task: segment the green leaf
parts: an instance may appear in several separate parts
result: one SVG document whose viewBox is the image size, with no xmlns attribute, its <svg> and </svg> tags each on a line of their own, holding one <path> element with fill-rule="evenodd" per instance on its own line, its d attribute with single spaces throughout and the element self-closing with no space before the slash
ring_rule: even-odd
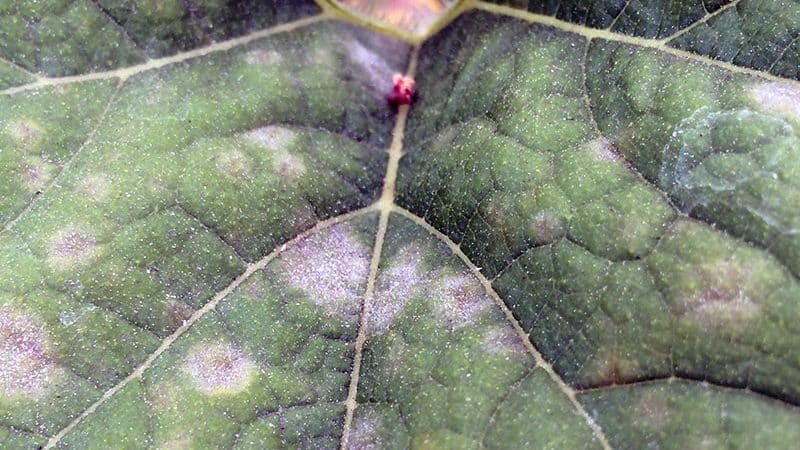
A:
<svg viewBox="0 0 800 450">
<path fill-rule="evenodd" d="M 198 2 L 13 2 L 0 5 L 0 377 L 0 447 L 13 449 L 198 448 L 792 448 L 800 437 L 800 89 L 798 81 L 798 11 L 778 0 L 535 2 L 464 2 L 429 0 Z M 416 93 L 410 106 L 389 103 L 397 73 L 415 77 Z"/>
</svg>

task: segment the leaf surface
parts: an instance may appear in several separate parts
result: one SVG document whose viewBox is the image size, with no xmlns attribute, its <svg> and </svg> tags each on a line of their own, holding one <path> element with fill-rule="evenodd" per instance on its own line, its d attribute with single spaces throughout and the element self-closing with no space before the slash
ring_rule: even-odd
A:
<svg viewBox="0 0 800 450">
<path fill-rule="evenodd" d="M 4 448 L 698 448 L 793 448 L 800 426 L 800 233 L 800 111 L 795 10 L 770 0 L 651 2 L 335 2 L 98 2 L 19 2 L 0 7 L 0 412 L 0 445 Z M 416 77 L 415 102 L 397 107 L 387 102 L 397 72 Z M 408 39 L 411 45 L 346 23 L 414 27 L 388 33 Z M 426 36 L 456 13 L 455 21 L 433 36 Z"/>
</svg>

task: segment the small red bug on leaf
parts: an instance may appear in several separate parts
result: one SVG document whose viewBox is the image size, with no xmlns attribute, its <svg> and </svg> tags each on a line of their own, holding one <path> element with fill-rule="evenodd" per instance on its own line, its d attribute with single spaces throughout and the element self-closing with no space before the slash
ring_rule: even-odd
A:
<svg viewBox="0 0 800 450">
<path fill-rule="evenodd" d="M 393 105 L 409 105 L 412 101 L 415 91 L 415 82 L 412 77 L 403 75 L 397 72 L 393 77 L 393 86 L 392 91 L 388 97 L 388 101 Z"/>
</svg>

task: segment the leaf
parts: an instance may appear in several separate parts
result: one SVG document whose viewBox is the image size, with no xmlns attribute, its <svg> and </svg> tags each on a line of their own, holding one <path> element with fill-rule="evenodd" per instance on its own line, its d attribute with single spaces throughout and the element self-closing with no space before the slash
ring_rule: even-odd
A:
<svg viewBox="0 0 800 450">
<path fill-rule="evenodd" d="M 0 7 L 0 378 L 0 442 L 3 448 L 727 448 L 791 448 L 800 436 L 800 329 L 800 181 L 800 112 L 795 11 L 775 0 L 648 2 L 444 2 L 434 14 L 418 9 L 436 2 L 150 2 L 100 2 L 18 2 Z M 396 72 L 416 77 L 415 102 L 395 108 L 387 101 Z M 347 24 L 349 20 L 410 40 L 411 45 Z M 456 14 L 445 30 L 427 36 Z"/>
</svg>

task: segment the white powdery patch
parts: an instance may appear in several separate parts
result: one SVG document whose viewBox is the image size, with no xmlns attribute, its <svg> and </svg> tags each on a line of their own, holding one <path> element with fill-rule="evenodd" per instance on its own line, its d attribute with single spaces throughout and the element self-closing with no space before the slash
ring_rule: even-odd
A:
<svg viewBox="0 0 800 450">
<path fill-rule="evenodd" d="M 763 263 L 755 262 L 745 266 L 732 262 L 725 262 L 708 268 L 700 269 L 705 276 L 705 284 L 696 291 L 679 299 L 679 303 L 686 317 L 709 328 L 715 328 L 732 325 L 741 325 L 751 322 L 760 316 L 762 299 L 762 293 L 752 287 L 749 282 L 755 273 L 763 272 Z"/>
<path fill-rule="evenodd" d="M 24 396 L 38 398 L 53 384 L 54 380 L 62 375 L 63 371 L 52 362 L 48 333 L 36 320 L 26 315 L 6 310 L 0 310 L 0 391 L 4 397 Z"/>
<path fill-rule="evenodd" d="M 527 350 L 520 336 L 516 334 L 512 327 L 508 326 L 500 326 L 489 329 L 485 334 L 483 340 L 483 347 L 487 353 L 504 355 L 518 357 L 522 358 L 528 355 Z"/>
<path fill-rule="evenodd" d="M 370 249 L 355 236 L 355 232 L 346 224 L 338 224 L 328 229 L 306 237 L 282 255 L 281 275 L 289 286 L 303 290 L 311 302 L 323 308 L 328 315 L 338 315 L 354 325 L 358 322 L 364 289 L 368 277 L 371 256 Z"/>
<path fill-rule="evenodd" d="M 367 334 L 371 336 L 385 333 L 410 298 L 417 295 L 427 282 L 424 275 L 419 272 L 419 263 L 421 259 L 421 250 L 415 246 L 407 246 L 398 253 L 390 266 L 381 271 L 373 299 L 370 300 L 367 314 L 366 325 Z"/>
<path fill-rule="evenodd" d="M 241 392 L 247 388 L 252 381 L 257 370 L 257 366 L 243 351 L 229 343 L 219 343 L 208 345 L 201 345 L 192 350 L 186 359 L 184 370 L 191 377 L 196 389 L 207 394 L 233 394 Z"/>
<path fill-rule="evenodd" d="M 482 312 L 490 308 L 493 304 L 482 286 L 475 277 L 468 273 L 440 275 L 432 284 L 430 292 L 430 298 L 438 319 L 442 319 L 449 329 L 454 330 L 475 322 L 476 317 Z"/>
<path fill-rule="evenodd" d="M 245 134 L 247 138 L 260 144 L 266 148 L 270 153 L 275 173 L 284 178 L 295 179 L 306 173 L 306 167 L 302 159 L 290 153 L 289 150 L 295 143 L 298 137 L 297 132 L 288 128 L 270 125 L 253 130 Z"/>
<path fill-rule="evenodd" d="M 382 448 L 381 439 L 377 432 L 380 422 L 380 418 L 375 412 L 367 410 L 360 413 L 355 416 L 348 438 L 348 450 L 378 450 Z"/>
<path fill-rule="evenodd" d="M 246 54 L 245 59 L 248 64 L 264 65 L 268 66 L 280 63 L 283 59 L 281 54 L 274 50 L 254 49 Z"/>
<path fill-rule="evenodd" d="M 776 113 L 791 120 L 800 121 L 800 88 L 785 83 L 777 82 L 769 82 L 755 85 L 749 88 L 750 95 L 761 108 L 769 112 Z"/>
<path fill-rule="evenodd" d="M 444 270 L 423 270 L 420 266 L 422 251 L 418 246 L 410 245 L 398 252 L 395 262 L 381 272 L 374 298 L 369 304 L 366 324 L 368 335 L 378 335 L 386 332 L 408 301 L 416 297 L 426 298 L 432 307 L 436 318 L 452 331 L 474 322 L 477 315 L 491 307 L 493 303 L 478 280 L 469 273 L 451 273 Z"/>
<path fill-rule="evenodd" d="M 50 240 L 48 250 L 48 262 L 53 268 L 61 270 L 88 262 L 96 252 L 97 244 L 94 237 L 90 234 L 72 227 L 67 227 L 53 234 Z"/>
<path fill-rule="evenodd" d="M 548 211 L 542 211 L 533 216 L 530 226 L 530 230 L 537 241 L 543 243 L 550 243 L 555 241 L 563 236 L 565 231 L 565 227 L 563 222 L 560 217 Z"/>
<path fill-rule="evenodd" d="M 27 121 L 15 121 L 7 123 L 6 129 L 12 138 L 19 144 L 23 146 L 33 145 L 40 140 L 42 133 L 42 129 L 39 124 L 31 120 Z"/>
<path fill-rule="evenodd" d="M 247 180 L 251 178 L 250 171 L 250 165 L 247 156 L 239 150 L 235 149 L 218 155 L 215 159 L 215 167 L 221 174 L 227 177 L 239 180 Z"/>
<path fill-rule="evenodd" d="M 101 201 L 105 199 L 109 192 L 112 184 L 112 180 L 111 176 L 105 173 L 99 173 L 87 177 L 78 184 L 77 190 L 86 196 L 88 200 L 95 202 Z"/>
<path fill-rule="evenodd" d="M 347 44 L 346 51 L 351 64 L 358 68 L 364 74 L 366 83 L 376 96 L 380 97 L 384 97 L 391 92 L 393 85 L 393 75 L 400 70 L 392 68 L 383 56 L 367 48 L 355 39 Z"/>
<path fill-rule="evenodd" d="M 614 145 L 608 140 L 604 138 L 597 138 L 599 139 L 594 139 L 585 144 L 587 149 L 596 156 L 597 160 L 604 162 L 619 162 L 620 158 Z"/>
<path fill-rule="evenodd" d="M 55 166 L 51 163 L 43 159 L 36 157 L 28 158 L 22 168 L 22 178 L 25 184 L 31 192 L 40 191 L 45 188 L 47 184 L 53 177 L 53 170 Z"/>
</svg>

